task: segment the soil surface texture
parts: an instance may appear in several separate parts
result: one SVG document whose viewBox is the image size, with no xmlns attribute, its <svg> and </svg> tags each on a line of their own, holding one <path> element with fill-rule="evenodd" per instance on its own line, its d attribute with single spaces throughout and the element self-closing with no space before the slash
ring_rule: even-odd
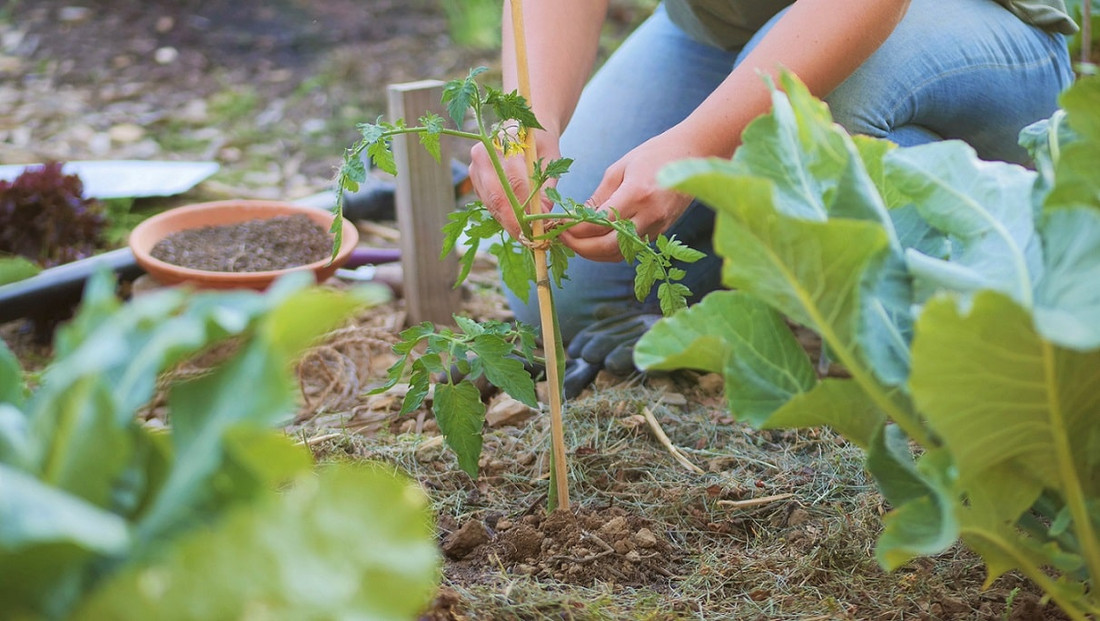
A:
<svg viewBox="0 0 1100 621">
<path fill-rule="evenodd" d="M 328 258 L 332 246 L 331 236 L 305 215 L 295 215 L 253 220 L 231 225 L 211 226 L 185 230 L 167 236 L 155 244 L 150 253 L 155 258 L 174 265 L 193 269 L 218 272 L 258 272 L 279 270 L 308 264 Z"/>
</svg>

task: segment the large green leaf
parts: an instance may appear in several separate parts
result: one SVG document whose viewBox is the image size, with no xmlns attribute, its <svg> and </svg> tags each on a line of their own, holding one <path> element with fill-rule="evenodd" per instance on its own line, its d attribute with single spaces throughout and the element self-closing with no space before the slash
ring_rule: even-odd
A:
<svg viewBox="0 0 1100 621">
<path fill-rule="evenodd" d="M 1083 206 L 1100 207 L 1100 175 L 1095 174 L 1100 167 L 1100 115 L 1095 114 L 1100 107 L 1100 77 L 1083 78 L 1062 94 L 1060 101 L 1066 113 L 1065 123 L 1072 129 L 1073 139 L 1067 142 L 1062 141 L 1062 132 L 1053 137 L 1058 142 L 1059 153 L 1053 155 L 1056 182 L 1044 204 L 1049 208 Z"/>
<path fill-rule="evenodd" d="M 1027 306 L 1031 305 L 1033 280 L 1041 271 L 1041 247 L 1035 227 L 1032 195 L 1035 173 L 1015 165 L 980 161 L 971 147 L 959 141 L 945 141 L 891 151 L 885 158 L 886 171 L 895 186 L 908 196 L 927 223 L 951 237 L 950 263 L 931 257 L 923 257 L 910 248 L 911 268 L 916 276 L 924 280 L 926 290 L 946 289 L 967 291 L 990 288 L 1005 292 Z"/>
<path fill-rule="evenodd" d="M 761 426 L 765 428 L 783 428 L 829 426 L 859 447 L 867 449 L 883 424 L 885 419 L 882 410 L 869 400 L 866 392 L 856 382 L 849 380 L 827 379 L 815 385 L 811 391 L 796 395 L 764 421 Z"/>
<path fill-rule="evenodd" d="M 100 589 L 72 618 L 77 619 L 235 619 L 255 617 L 290 619 L 412 619 L 430 602 L 438 576 L 439 560 L 427 499 L 418 488 L 381 467 L 343 465 L 323 467 L 319 475 L 305 474 L 285 493 L 270 492 L 253 506 L 239 508 L 208 528 L 186 536 L 150 563 L 128 567 Z"/>
<path fill-rule="evenodd" d="M 80 588 L 80 572 L 97 555 L 116 556 L 125 554 L 130 549 L 131 539 L 127 523 L 120 517 L 55 488 L 4 464 L 0 464 L 0 569 L 0 599 L 3 603 L 5 616 L 63 610 Z"/>
<path fill-rule="evenodd" d="M 833 122 L 826 105 L 812 96 L 807 88 L 791 72 L 781 75 L 782 91 L 772 90 L 772 112 L 753 121 L 743 134 L 743 146 L 737 150 L 733 159 L 742 173 L 769 179 L 774 182 L 774 207 L 777 212 L 802 219 L 823 220 L 828 217 L 878 221 L 893 241 L 892 225 L 883 200 L 862 158 L 875 156 L 874 149 L 858 148 L 842 127 Z"/>
<path fill-rule="evenodd" d="M 218 439 L 229 429 L 245 423 L 259 427 L 271 425 L 287 417 L 294 407 L 294 394 L 287 377 L 289 362 L 261 340 L 253 340 L 239 354 L 203 377 L 174 386 L 169 394 L 168 404 L 173 424 L 173 438 L 175 461 L 168 477 L 149 510 L 139 519 L 138 534 L 147 540 L 158 537 L 193 518 L 191 513 L 206 500 L 212 475 L 224 460 L 224 448 Z M 243 386 L 250 386 L 250 397 L 242 400 L 240 391 Z"/>
<path fill-rule="evenodd" d="M 804 350 L 781 317 L 763 303 L 742 292 L 718 291 L 710 294 L 694 306 L 657 322 L 635 345 L 634 362 L 645 371 L 690 368 L 723 373 L 726 379 L 726 395 L 731 411 L 741 419 L 758 425 L 793 396 L 811 389 L 816 380 L 813 368 Z"/>
<path fill-rule="evenodd" d="M 58 409 L 50 420 L 56 427 L 52 430 L 38 430 L 39 437 L 49 437 L 50 441 L 41 458 L 41 477 L 44 482 L 73 494 L 98 506 L 106 506 L 117 479 L 129 460 L 132 446 L 129 428 L 115 425 L 115 403 L 109 390 L 96 378 L 87 378 L 72 386 L 52 405 Z"/>
<path fill-rule="evenodd" d="M 905 502 L 889 513 L 884 520 L 884 530 L 876 545 L 876 557 L 884 568 L 892 570 L 917 557 L 935 555 L 945 551 L 954 544 L 959 534 L 959 524 L 954 514 L 957 503 L 957 495 L 950 481 L 951 465 L 950 455 L 943 451 L 929 451 L 917 462 L 916 470 L 927 487 L 927 493 Z"/>
<path fill-rule="evenodd" d="M 1018 498 L 1015 508 L 1000 506 L 1002 519 L 1014 520 L 1036 498 L 1042 486 L 1066 494 L 1100 495 L 1100 479 L 1094 454 L 1100 437 L 1100 393 L 1088 387 L 1100 385 L 1100 351 L 1079 352 L 1056 347 L 1039 336 L 1028 313 L 1003 295 L 987 291 L 975 297 L 968 313 L 961 312 L 953 298 L 938 297 L 926 306 L 918 322 L 913 351 L 914 360 L 911 387 L 915 401 L 956 459 L 961 486 L 972 494 Z M 1015 465 L 1015 476 L 1006 477 L 1000 467 Z"/>
<path fill-rule="evenodd" d="M 1036 289 L 1035 320 L 1042 336 L 1061 347 L 1084 350 L 1100 347 L 1100 269 L 1100 209 L 1083 208 L 1049 209 L 1042 217 L 1040 232 L 1043 238 L 1045 271 Z"/>
<path fill-rule="evenodd" d="M 2 340 L 0 343 L 0 404 L 6 403 L 20 408 L 25 400 L 25 386 L 22 368 L 17 358 Z"/>
<path fill-rule="evenodd" d="M 456 454 L 460 468 L 472 477 L 477 478 L 478 464 L 483 442 L 482 431 L 484 424 L 486 408 L 475 385 L 466 379 L 457 384 L 447 384 L 443 383 L 435 385 L 433 410 L 440 428 L 448 445 Z"/>
</svg>

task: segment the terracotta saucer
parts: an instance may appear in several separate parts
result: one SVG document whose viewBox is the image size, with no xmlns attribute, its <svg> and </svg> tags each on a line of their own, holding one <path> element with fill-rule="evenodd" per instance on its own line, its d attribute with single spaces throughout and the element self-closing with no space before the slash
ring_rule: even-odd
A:
<svg viewBox="0 0 1100 621">
<path fill-rule="evenodd" d="M 324 210 L 277 201 L 249 200 L 227 200 L 188 205 L 171 209 L 151 217 L 135 227 L 129 238 L 129 245 L 139 266 L 162 285 L 189 284 L 200 288 L 217 289 L 244 288 L 263 290 L 278 277 L 290 271 L 311 270 L 318 282 L 324 281 L 348 260 L 358 241 L 358 232 L 354 224 L 345 219 L 342 223 L 342 244 L 339 252 L 332 262 L 327 259 L 288 269 L 257 272 L 218 272 L 185 268 L 156 259 L 150 253 L 155 244 L 169 235 L 186 229 L 237 224 L 245 221 L 298 214 L 304 214 L 328 232 L 334 215 Z"/>
</svg>

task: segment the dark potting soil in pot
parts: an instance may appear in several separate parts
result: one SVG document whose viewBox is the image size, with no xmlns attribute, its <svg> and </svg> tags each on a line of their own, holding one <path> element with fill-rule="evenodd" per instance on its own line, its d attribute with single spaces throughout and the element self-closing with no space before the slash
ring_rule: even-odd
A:
<svg viewBox="0 0 1100 621">
<path fill-rule="evenodd" d="M 253 220 L 231 225 L 211 226 L 185 230 L 169 235 L 155 244 L 150 253 L 156 259 L 182 267 L 215 272 L 254 272 L 278 270 L 304 265 L 325 259 L 329 256 L 332 246 L 332 239 L 324 230 L 305 215 L 295 215 Z"/>
</svg>

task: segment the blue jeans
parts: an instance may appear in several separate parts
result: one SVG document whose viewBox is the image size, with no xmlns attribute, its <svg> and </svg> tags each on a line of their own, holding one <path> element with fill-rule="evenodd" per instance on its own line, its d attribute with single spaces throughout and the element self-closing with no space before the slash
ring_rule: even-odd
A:
<svg viewBox="0 0 1100 621">
<path fill-rule="evenodd" d="M 912 0 L 908 12 L 885 43 L 850 77 L 826 97 L 835 120 L 850 132 L 884 138 L 906 146 L 942 139 L 961 139 L 972 145 L 983 159 L 1023 162 L 1027 155 L 1017 144 L 1018 131 L 1031 122 L 1047 117 L 1057 108 L 1057 97 L 1074 79 L 1064 37 L 1027 26 L 993 0 Z M 695 41 L 672 23 L 661 6 L 618 48 L 587 85 L 561 141 L 561 153 L 575 161 L 558 186 L 563 196 L 584 202 L 597 187 L 606 168 L 635 146 L 677 124 L 711 93 L 778 18 L 771 20 L 741 51 L 729 52 Z M 575 256 L 568 266 L 569 279 L 554 297 L 565 341 L 594 320 L 596 309 L 606 305 L 635 306 L 659 313 L 655 292 L 642 304 L 633 296 L 633 267 L 629 264 L 596 262 Z M 713 211 L 695 202 L 668 232 L 710 256 L 690 266 L 684 282 L 698 298 L 720 287 L 720 258 L 712 254 Z M 519 321 L 535 325 L 539 321 L 534 293 L 525 304 L 508 291 L 509 301 Z"/>
</svg>

